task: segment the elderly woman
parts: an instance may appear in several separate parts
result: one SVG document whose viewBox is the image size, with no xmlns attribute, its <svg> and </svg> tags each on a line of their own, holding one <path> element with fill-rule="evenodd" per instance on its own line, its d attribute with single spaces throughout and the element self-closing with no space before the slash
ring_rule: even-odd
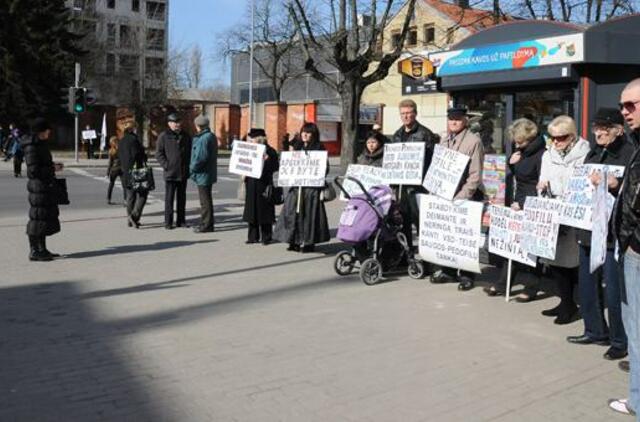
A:
<svg viewBox="0 0 640 422">
<path fill-rule="evenodd" d="M 552 197 L 562 197 L 575 167 L 581 165 L 590 149 L 589 144 L 586 140 L 578 137 L 575 121 L 570 116 L 562 115 L 552 120 L 547 127 L 551 139 L 552 145 L 543 155 L 540 176 L 537 188 L 540 194 Z M 574 300 L 574 282 L 578 277 L 578 247 L 575 236 L 575 229 L 561 225 L 556 248 L 556 257 L 552 260 L 540 259 L 549 265 L 555 280 L 561 302 L 554 308 L 542 311 L 544 316 L 555 316 L 554 324 L 566 324 L 572 322 L 577 315 L 578 308 Z"/>
<path fill-rule="evenodd" d="M 511 208 L 515 210 L 522 210 L 527 196 L 537 196 L 536 186 L 540 175 L 542 157 L 546 149 L 546 144 L 544 140 L 538 133 L 538 127 L 532 120 L 521 118 L 513 122 L 506 131 L 513 143 L 513 152 L 509 158 L 508 164 L 515 181 L 515 192 Z M 500 262 L 502 270 L 501 276 L 498 282 L 484 289 L 489 296 L 504 295 L 506 288 L 507 266 L 502 258 Z M 527 302 L 536 298 L 537 292 L 537 282 L 530 284 L 525 287 L 524 293 L 515 298 L 520 302 Z M 518 272 L 527 271 L 530 267 L 513 261 L 512 270 L 513 280 Z M 535 280 L 539 280 L 541 273 L 541 264 L 535 268 Z"/>
<path fill-rule="evenodd" d="M 378 167 L 382 167 L 385 138 L 379 131 L 372 131 L 367 134 L 365 149 L 360 155 L 357 160 L 357 164 Z"/>
<path fill-rule="evenodd" d="M 607 241 L 607 253 L 602 272 L 590 273 L 590 263 L 591 231 L 577 230 L 577 237 L 579 245 L 579 300 L 581 313 L 584 321 L 584 331 L 582 335 L 566 337 L 568 342 L 576 344 L 605 344 L 610 343 L 610 347 L 604 355 L 605 359 L 611 360 L 620 359 L 627 355 L 627 339 L 621 316 L 620 276 L 614 254 L 615 244 L 610 231 Z M 601 164 L 619 166 L 625 166 L 634 151 L 634 147 L 627 139 L 624 133 L 624 121 L 620 112 L 613 108 L 600 108 L 592 121 L 592 130 L 596 141 L 584 160 L 584 164 Z M 607 181 L 603 180 L 599 172 L 595 172 L 590 175 L 592 184 L 607 183 L 608 191 L 617 198 L 622 179 L 608 174 Z M 604 316 L 604 310 L 601 304 L 606 304 L 608 311 L 608 326 Z M 602 280 L 605 285 L 604 296 L 602 290 Z"/>
</svg>

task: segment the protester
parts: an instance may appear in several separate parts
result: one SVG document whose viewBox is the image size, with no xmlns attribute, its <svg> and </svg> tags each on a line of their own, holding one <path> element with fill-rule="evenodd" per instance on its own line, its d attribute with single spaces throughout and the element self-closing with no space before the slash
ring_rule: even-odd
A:
<svg viewBox="0 0 640 422">
<path fill-rule="evenodd" d="M 315 250 L 315 244 L 330 241 L 330 236 L 325 207 L 321 199 L 322 187 L 301 187 L 299 188 L 290 188 L 286 195 L 285 201 L 278 219 L 275 230 L 274 237 L 280 241 L 289 244 L 287 250 L 292 251 L 311 252 Z M 300 132 L 301 144 L 296 144 L 299 150 L 306 152 L 311 151 L 323 151 L 325 147 L 321 144 L 318 127 L 313 123 L 305 123 Z M 327 162 L 327 172 L 330 170 Z"/>
<path fill-rule="evenodd" d="M 521 118 L 513 122 L 506 131 L 513 143 L 513 152 L 509 158 L 508 163 L 509 169 L 515 180 L 514 200 L 510 207 L 515 210 L 522 210 L 527 196 L 537 196 L 536 186 L 539 178 L 542 158 L 546 148 L 545 140 L 538 134 L 538 127 L 532 120 Z M 515 279 L 516 275 L 522 272 L 529 272 L 533 269 L 534 279 L 526 284 L 523 294 L 516 297 L 516 301 L 526 302 L 534 299 L 537 294 L 542 265 L 538 264 L 535 269 L 521 263 L 513 261 L 511 278 Z M 490 296 L 504 295 L 506 291 L 508 265 L 505 259 L 498 259 L 501 267 L 501 274 L 499 280 L 484 290 Z"/>
<path fill-rule="evenodd" d="M 112 194 L 116 179 L 119 177 L 123 188 L 124 199 L 126 203 L 126 190 L 123 181 L 123 174 L 118 152 L 118 139 L 116 136 L 112 136 L 109 141 L 109 145 L 108 158 L 109 158 L 107 172 L 106 176 L 109 178 L 109 182 L 107 194 L 107 203 L 111 205 Z"/>
<path fill-rule="evenodd" d="M 272 227 L 275 220 L 275 207 L 265 195 L 268 186 L 274 187 L 273 173 L 279 170 L 278 153 L 273 148 L 268 145 L 265 130 L 253 128 L 249 131 L 248 136 L 249 142 L 261 144 L 265 145 L 266 149 L 263 157 L 264 163 L 263 169 L 260 178 L 244 177 L 245 189 L 245 199 L 243 216 L 243 220 L 249 224 L 247 244 L 259 243 L 261 241 L 263 245 L 268 245 L 272 240 Z"/>
<path fill-rule="evenodd" d="M 20 131 L 12 122 L 9 126 L 9 132 L 5 146 L 5 155 L 4 162 L 9 161 L 13 157 L 12 152 L 13 147 L 15 143 L 20 142 L 20 135 L 21 137 Z"/>
<path fill-rule="evenodd" d="M 484 152 L 481 139 L 469 130 L 468 125 L 467 109 L 463 107 L 452 107 L 447 110 L 447 135 L 440 143 L 443 147 L 469 156 L 470 160 L 462 176 L 461 181 L 454 196 L 454 200 L 463 200 L 480 201 L 484 200 L 484 189 L 482 185 L 482 173 L 484 158 Z M 446 267 L 435 272 L 431 281 L 438 284 L 456 280 L 457 270 Z M 475 274 L 467 271 L 460 271 L 457 275 L 458 289 L 462 291 L 470 290 L 474 285 Z"/>
<path fill-rule="evenodd" d="M 192 143 L 191 137 L 182 129 L 180 117 L 175 113 L 171 113 L 167 118 L 169 127 L 158 136 L 156 147 L 156 159 L 164 171 L 165 189 L 165 204 L 164 221 L 165 229 L 169 230 L 173 229 L 174 199 L 176 203 L 176 227 L 186 226 L 186 190 L 189 173 L 189 163 L 191 155 Z"/>
<path fill-rule="evenodd" d="M 23 152 L 20 140 L 15 140 L 12 145 L 10 153 L 13 158 L 13 162 L 14 176 L 15 178 L 21 177 L 22 166 L 23 160 Z"/>
<path fill-rule="evenodd" d="M 144 191 L 135 191 L 132 189 L 130 172 L 135 168 L 140 168 L 145 165 L 147 158 L 144 148 L 135 132 L 136 124 L 132 117 L 123 122 L 123 127 L 124 135 L 120 140 L 118 148 L 118 155 L 123 173 L 122 179 L 125 189 L 125 195 L 127 208 L 128 226 L 138 228 L 140 227 L 140 221 L 148 193 Z"/>
<path fill-rule="evenodd" d="M 636 148 L 627 165 L 624 177 L 616 203 L 613 219 L 614 225 L 614 231 L 619 247 L 619 255 L 623 271 L 622 310 L 622 317 L 628 340 L 630 374 L 629 383 L 629 395 L 628 399 L 609 400 L 609 405 L 612 409 L 622 413 L 634 415 L 640 410 L 640 77 L 630 82 L 623 91 L 620 98 L 620 108 L 622 116 L 632 132 L 631 137 Z"/>
<path fill-rule="evenodd" d="M 212 185 L 217 182 L 217 165 L 218 143 L 214 134 L 210 132 L 209 124 L 209 120 L 205 115 L 201 115 L 196 118 L 194 122 L 198 133 L 193 139 L 189 171 L 190 177 L 197 186 L 200 204 L 201 219 L 199 225 L 192 230 L 196 233 L 205 233 L 214 231 L 214 214 L 212 196 Z"/>
<path fill-rule="evenodd" d="M 49 148 L 48 143 L 51 133 L 51 126 L 45 119 L 39 117 L 34 120 L 31 130 L 32 134 L 23 138 L 23 148 L 26 162 L 28 182 L 27 187 L 29 194 L 29 220 L 26 230 L 29 239 L 30 247 L 29 261 L 50 261 L 60 255 L 49 252 L 46 246 L 46 237 L 58 233 L 60 229 L 58 202 L 56 192 L 55 171 L 62 168 L 60 164 L 54 164 Z"/>
<path fill-rule="evenodd" d="M 423 164 L 423 170 L 422 179 L 425 176 L 432 159 L 433 151 L 435 145 L 438 141 L 438 136 L 434 134 L 431 130 L 421 124 L 416 120 L 417 114 L 417 105 L 413 100 L 407 99 L 400 102 L 398 107 L 403 125 L 393 135 L 392 142 L 396 143 L 407 142 L 421 142 L 425 143 L 425 154 Z M 419 211 L 416 194 L 427 192 L 420 184 L 419 186 L 403 186 L 400 193 L 400 189 L 396 189 L 396 195 L 400 197 L 399 204 L 404 222 L 403 231 L 406 236 L 409 246 L 412 247 L 413 243 L 412 225 L 416 227 L 416 233 L 419 227 Z"/>
<path fill-rule="evenodd" d="M 377 167 L 382 167 L 384 148 L 384 144 L 386 139 L 381 133 L 374 131 L 370 131 L 367 136 L 365 147 L 364 151 L 360 155 L 357 160 L 357 164 L 372 166 Z"/>
<path fill-rule="evenodd" d="M 94 144 L 96 138 L 91 138 L 85 139 L 83 136 L 83 143 L 85 144 L 86 148 L 87 158 L 88 160 L 93 159 L 94 150 L 95 146 Z M 91 129 L 90 125 L 86 125 L 85 127 L 85 131 L 90 131 Z"/>
</svg>

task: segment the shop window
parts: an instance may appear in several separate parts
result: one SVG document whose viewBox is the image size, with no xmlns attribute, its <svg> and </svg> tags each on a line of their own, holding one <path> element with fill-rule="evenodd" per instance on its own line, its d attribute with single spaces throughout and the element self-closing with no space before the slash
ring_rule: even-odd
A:
<svg viewBox="0 0 640 422">
<path fill-rule="evenodd" d="M 407 36 L 406 43 L 407 46 L 416 46 L 417 44 L 417 28 L 414 27 L 409 29 Z"/>
<path fill-rule="evenodd" d="M 135 12 L 139 12 L 140 10 L 140 0 L 132 0 L 131 6 L 131 10 Z"/>
<path fill-rule="evenodd" d="M 400 35 L 402 35 L 398 32 L 396 33 L 392 33 L 391 38 L 391 48 L 395 49 L 399 44 L 400 40 Z"/>
<path fill-rule="evenodd" d="M 115 9 L 115 5 L 116 1 L 114 0 L 107 0 L 106 4 L 108 9 Z"/>
<path fill-rule="evenodd" d="M 425 26 L 424 24 L 423 42 L 426 46 L 426 44 L 431 44 L 435 42 L 435 29 L 434 24 L 426 24 Z"/>
</svg>

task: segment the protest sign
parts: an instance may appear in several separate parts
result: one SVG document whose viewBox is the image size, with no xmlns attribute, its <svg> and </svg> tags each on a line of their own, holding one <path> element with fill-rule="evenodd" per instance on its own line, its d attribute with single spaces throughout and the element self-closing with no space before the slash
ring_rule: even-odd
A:
<svg viewBox="0 0 640 422">
<path fill-rule="evenodd" d="M 358 180 L 364 187 L 368 191 L 371 187 L 379 185 L 385 185 L 386 181 L 384 175 L 384 171 L 382 168 L 364 165 L 350 164 L 347 168 L 343 184 L 343 188 L 348 192 L 350 196 L 359 194 L 363 194 L 362 189 L 355 183 L 345 178 L 348 177 L 352 177 Z M 341 193 L 340 198 L 342 201 L 347 200 L 343 193 Z"/>
<path fill-rule="evenodd" d="M 510 208 L 501 206 L 491 205 L 489 208 L 490 217 L 489 236 L 489 252 L 533 267 L 536 266 L 536 257 L 527 253 L 522 247 L 520 241 L 523 226 L 524 216 L 524 211 L 515 211 Z"/>
<path fill-rule="evenodd" d="M 325 178 L 327 167 L 327 151 L 290 151 L 281 153 L 278 182 L 278 186 L 285 187 L 303 186 L 312 187 L 323 187 L 325 183 Z"/>
<path fill-rule="evenodd" d="M 594 171 L 604 172 L 606 171 L 610 175 L 612 175 L 617 178 L 622 178 L 624 175 L 625 167 L 623 166 L 589 163 L 591 164 L 584 164 L 584 166 L 591 170 L 589 174 Z"/>
<path fill-rule="evenodd" d="M 425 155 L 425 143 L 421 142 L 412 142 L 408 143 L 388 143 L 384 145 L 383 168 L 386 173 L 387 178 L 386 183 L 390 185 L 418 185 L 422 184 L 424 159 Z"/>
<path fill-rule="evenodd" d="M 97 139 L 97 135 L 95 131 L 96 130 L 83 130 L 82 133 L 82 139 L 85 140 L 90 140 Z"/>
<path fill-rule="evenodd" d="M 229 172 L 231 173 L 254 178 L 260 178 L 262 173 L 264 162 L 263 156 L 266 148 L 265 145 L 239 141 L 233 143 L 233 148 L 229 163 Z"/>
<path fill-rule="evenodd" d="M 487 199 L 490 204 L 504 206 L 506 195 L 506 156 L 499 154 L 489 154 L 485 156 L 483 166 L 482 181 Z M 482 222 L 483 226 L 490 226 L 490 212 L 484 212 Z"/>
<path fill-rule="evenodd" d="M 560 200 L 537 197 L 527 197 L 524 206 L 524 219 L 522 228 L 521 245 L 526 252 L 533 255 L 549 259 L 555 259 L 557 242 L 560 223 L 559 224 L 560 215 L 563 205 Z"/>
<path fill-rule="evenodd" d="M 479 250 L 482 245 L 481 232 L 481 218 L 483 203 L 471 201 L 448 201 L 433 195 L 420 195 L 420 214 L 419 253 L 422 259 L 442 266 L 480 273 Z"/>
<path fill-rule="evenodd" d="M 602 175 L 603 182 L 596 187 L 593 204 L 593 220 L 591 237 L 590 260 L 590 272 L 593 273 L 605 262 L 607 250 L 608 220 L 609 222 L 608 192 L 606 180 L 607 172 L 605 171 Z"/>
<path fill-rule="evenodd" d="M 469 161 L 470 157 L 457 151 L 446 148 L 440 145 L 436 145 L 434 149 L 432 160 L 423 183 L 424 188 L 430 193 L 441 197 L 448 200 L 452 200 L 455 195 L 461 179 Z"/>
</svg>

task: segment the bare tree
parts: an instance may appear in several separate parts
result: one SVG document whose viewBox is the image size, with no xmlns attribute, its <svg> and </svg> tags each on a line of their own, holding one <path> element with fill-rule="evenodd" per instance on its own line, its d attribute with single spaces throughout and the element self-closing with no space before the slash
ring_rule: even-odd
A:
<svg viewBox="0 0 640 422">
<path fill-rule="evenodd" d="M 634 13 L 638 10 L 639 4 L 639 0 L 519 0 L 515 1 L 503 1 L 499 6 L 503 12 L 517 16 L 530 19 L 544 19 L 548 20 L 578 23 L 595 23 L 605 21 L 617 16 Z M 479 1 L 479 7 L 484 6 L 485 1 Z M 492 0 L 495 2 L 500 0 Z"/>
<path fill-rule="evenodd" d="M 189 61 L 189 67 L 186 73 L 188 76 L 189 83 L 189 87 L 194 88 L 199 88 L 201 83 L 202 73 L 202 52 L 199 46 L 197 44 L 192 47 L 190 56 Z"/>
</svg>

